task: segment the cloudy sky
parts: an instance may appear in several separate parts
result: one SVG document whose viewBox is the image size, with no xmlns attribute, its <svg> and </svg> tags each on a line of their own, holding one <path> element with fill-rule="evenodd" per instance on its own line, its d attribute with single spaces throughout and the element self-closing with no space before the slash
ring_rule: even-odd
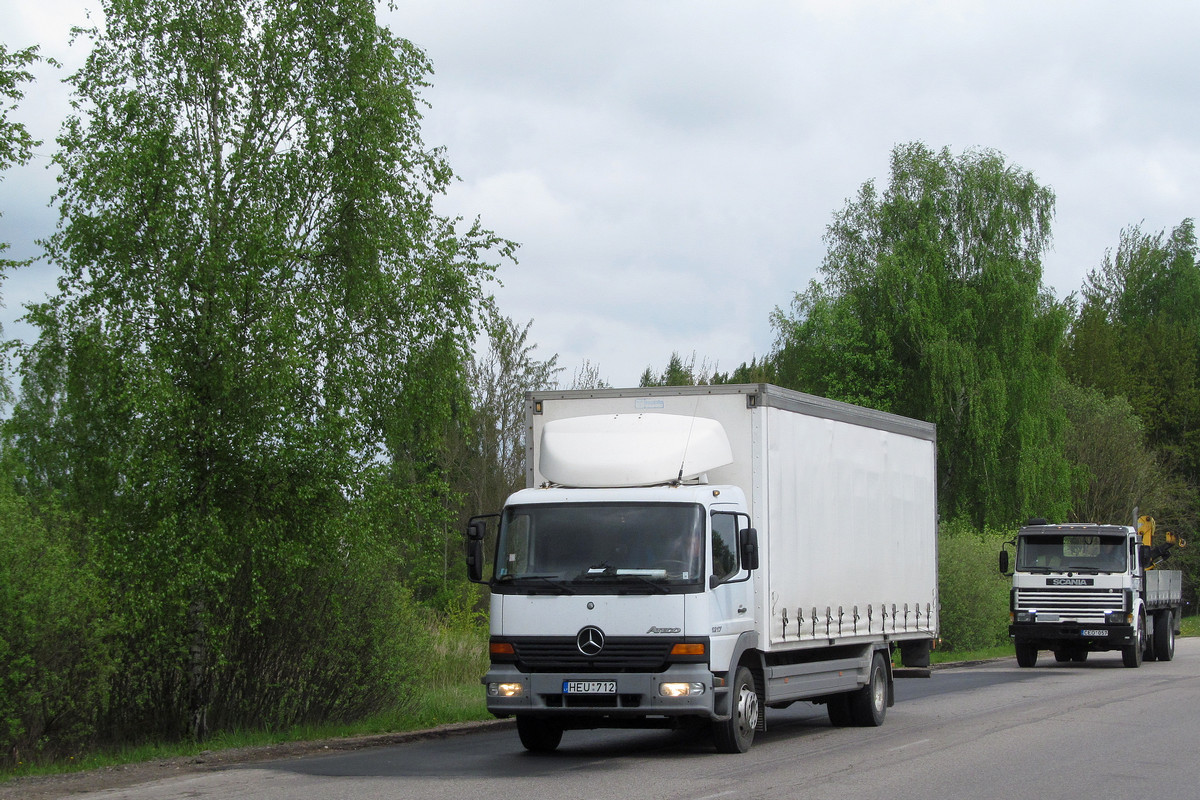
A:
<svg viewBox="0 0 1200 800">
<path fill-rule="evenodd" d="M 481 219 L 497 233 L 521 243 L 517 265 L 504 265 L 496 292 L 501 311 L 531 328 L 540 358 L 558 354 L 566 385 L 586 358 L 613 385 L 635 385 L 646 366 L 660 372 L 674 351 L 725 371 L 771 350 L 770 316 L 817 276 L 830 217 L 869 179 L 886 186 L 889 153 L 896 144 L 919 140 L 936 149 L 993 148 L 1052 188 L 1057 197 L 1053 247 L 1045 259 L 1044 281 L 1060 298 L 1078 289 L 1129 224 L 1155 233 L 1200 213 L 1200 5 L 1192 0 L 1139 4 L 1108 2 L 842 2 L 609 0 L 601 4 L 558 0 L 398 0 L 384 22 L 426 51 L 434 66 L 425 122 L 425 142 L 442 145 L 461 180 L 445 200 L 443 212 Z M 19 114 L 46 142 L 33 166 L 8 172 L 0 188 L 0 241 L 12 242 L 11 256 L 34 254 L 32 239 L 50 232 L 56 216 L 46 205 L 55 183 L 45 167 L 68 99 L 53 71 L 42 69 Z M 67 28 L 99 8 L 95 0 L 0 1 L 0 37 L 11 49 L 34 43 L 69 67 L 83 59 L 82 45 L 68 47 Z M 55 271 L 44 263 L 10 275 L 1 289 L 6 306 L 0 317 L 7 335 L 28 336 L 19 306 L 54 289 Z"/>
</svg>

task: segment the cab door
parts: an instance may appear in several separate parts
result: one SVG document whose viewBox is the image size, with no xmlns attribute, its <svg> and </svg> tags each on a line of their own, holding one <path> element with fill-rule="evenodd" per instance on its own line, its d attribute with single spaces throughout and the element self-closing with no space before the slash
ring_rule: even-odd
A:
<svg viewBox="0 0 1200 800">
<path fill-rule="evenodd" d="M 709 585 L 712 655 L 711 667 L 715 671 L 726 670 L 738 639 L 742 633 L 754 630 L 754 582 L 750 570 L 746 569 L 740 544 L 742 537 L 741 533 L 750 527 L 750 517 L 733 504 L 713 505 L 710 513 L 711 547 L 707 580 Z"/>
</svg>

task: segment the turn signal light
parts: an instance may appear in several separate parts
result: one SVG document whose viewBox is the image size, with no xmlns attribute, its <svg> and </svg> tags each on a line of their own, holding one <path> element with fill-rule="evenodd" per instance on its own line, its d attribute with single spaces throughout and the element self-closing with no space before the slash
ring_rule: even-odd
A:
<svg viewBox="0 0 1200 800">
<path fill-rule="evenodd" d="M 701 656 L 705 655 L 705 643 L 676 643 L 671 650 L 671 655 L 682 656 Z"/>
<path fill-rule="evenodd" d="M 511 656 L 516 654 L 512 644 L 508 642 L 491 642 L 489 645 L 489 653 L 494 656 L 499 655 L 506 655 Z"/>
</svg>

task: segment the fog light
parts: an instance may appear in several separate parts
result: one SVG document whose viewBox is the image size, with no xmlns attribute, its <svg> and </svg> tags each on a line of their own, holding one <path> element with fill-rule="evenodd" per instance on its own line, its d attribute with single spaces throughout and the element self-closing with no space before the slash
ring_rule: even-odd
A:
<svg viewBox="0 0 1200 800">
<path fill-rule="evenodd" d="M 518 697 L 523 696 L 523 685 L 520 683 L 488 683 L 488 695 L 495 697 Z"/>
<path fill-rule="evenodd" d="M 667 697 L 682 697 L 703 694 L 705 690 L 705 684 L 698 682 L 692 682 L 688 683 L 678 682 L 660 684 L 659 691 L 660 696 Z"/>
</svg>

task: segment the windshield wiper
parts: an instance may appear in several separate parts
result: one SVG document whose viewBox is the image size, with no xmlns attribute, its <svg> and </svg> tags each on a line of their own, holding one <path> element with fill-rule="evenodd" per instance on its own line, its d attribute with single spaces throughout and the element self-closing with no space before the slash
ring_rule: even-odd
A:
<svg viewBox="0 0 1200 800">
<path fill-rule="evenodd" d="M 603 581 L 620 584 L 629 582 L 629 578 L 635 580 L 649 587 L 659 593 L 670 593 L 670 590 L 663 586 L 660 582 L 633 571 L 627 571 L 610 566 L 605 561 L 600 564 L 590 567 L 573 579 L 574 583 Z"/>
<path fill-rule="evenodd" d="M 511 583 L 515 584 L 519 581 L 532 580 L 540 580 L 555 590 L 560 594 L 575 594 L 575 591 L 558 580 L 554 580 L 559 576 L 554 575 L 530 574 L 512 575 L 504 575 L 498 582 Z"/>
<path fill-rule="evenodd" d="M 620 575 L 621 578 L 635 578 L 659 593 L 669 593 L 669 590 L 660 583 L 642 575 L 634 574 Z"/>
</svg>

